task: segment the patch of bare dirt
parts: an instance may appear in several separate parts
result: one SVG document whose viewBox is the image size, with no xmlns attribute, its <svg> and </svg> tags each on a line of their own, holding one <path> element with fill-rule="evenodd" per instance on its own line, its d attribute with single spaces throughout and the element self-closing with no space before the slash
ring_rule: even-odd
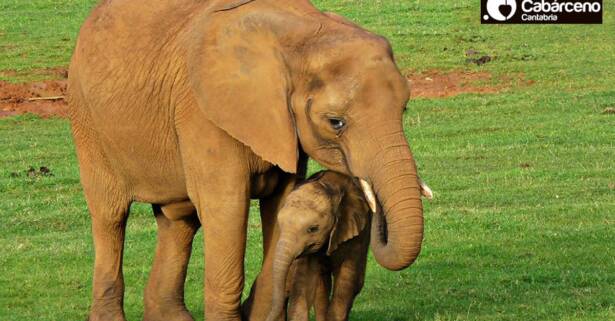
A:
<svg viewBox="0 0 615 321">
<path fill-rule="evenodd" d="M 455 71 L 445 72 L 438 70 L 431 70 L 423 72 L 406 74 L 406 78 L 409 80 L 411 87 L 411 98 L 442 98 L 455 96 L 460 94 L 469 93 L 487 94 L 496 93 L 508 88 L 515 84 L 531 85 L 534 81 L 526 81 L 523 74 L 513 75 L 496 79 L 488 72 L 484 71 L 477 72 L 465 71 Z"/>
<path fill-rule="evenodd" d="M 39 82 L 26 83 L 16 84 L 0 81 L 0 118 L 4 117 L 29 113 L 33 113 L 45 118 L 54 116 L 63 117 L 67 117 L 67 105 L 65 100 L 67 80 L 63 79 L 61 80 L 51 80 Z"/>
</svg>

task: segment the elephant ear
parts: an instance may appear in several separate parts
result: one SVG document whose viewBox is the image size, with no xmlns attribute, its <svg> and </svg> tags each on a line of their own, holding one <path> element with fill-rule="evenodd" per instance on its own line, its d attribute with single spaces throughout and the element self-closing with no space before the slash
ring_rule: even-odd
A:
<svg viewBox="0 0 615 321">
<path fill-rule="evenodd" d="M 360 194 L 352 192 L 348 192 L 344 197 L 338 209 L 336 223 L 330 234 L 329 243 L 327 251 L 327 255 L 331 255 L 339 246 L 341 244 L 359 235 L 365 228 L 369 219 L 369 208 L 365 200 Z"/>
<path fill-rule="evenodd" d="M 245 10 L 237 9 L 215 13 L 207 18 L 206 26 L 193 35 L 193 39 L 199 39 L 189 54 L 188 61 L 191 85 L 200 108 L 206 117 L 217 126 L 248 147 L 261 158 L 278 166 L 286 172 L 295 173 L 297 169 L 298 153 L 297 136 L 293 118 L 290 111 L 290 77 L 280 45 L 265 21 L 268 15 L 247 16 Z M 247 1 L 236 1 L 240 4 Z"/>
</svg>

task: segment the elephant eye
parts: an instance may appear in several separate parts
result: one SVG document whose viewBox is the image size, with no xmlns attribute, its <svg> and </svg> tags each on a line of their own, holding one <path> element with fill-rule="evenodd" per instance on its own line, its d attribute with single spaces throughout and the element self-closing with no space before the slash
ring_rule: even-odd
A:
<svg viewBox="0 0 615 321">
<path fill-rule="evenodd" d="M 340 118 L 330 118 L 328 119 L 331 126 L 334 130 L 338 131 L 344 128 L 346 124 L 345 120 Z"/>
<path fill-rule="evenodd" d="M 320 228 L 316 225 L 312 225 L 314 226 L 310 226 L 307 230 L 307 233 L 311 234 L 316 233 L 319 229 Z"/>
</svg>

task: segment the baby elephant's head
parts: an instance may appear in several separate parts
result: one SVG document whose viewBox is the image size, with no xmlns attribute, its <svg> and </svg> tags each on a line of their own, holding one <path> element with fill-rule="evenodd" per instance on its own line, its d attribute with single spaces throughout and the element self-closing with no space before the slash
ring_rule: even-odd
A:
<svg viewBox="0 0 615 321">
<path fill-rule="evenodd" d="M 274 288 L 273 307 L 268 320 L 276 320 L 282 310 L 284 299 L 283 295 L 287 276 L 290 266 L 295 259 L 301 255 L 314 253 L 324 248 L 329 256 L 340 244 L 359 235 L 365 229 L 370 217 L 370 208 L 363 196 L 362 190 L 355 180 L 347 176 L 329 171 L 325 171 L 316 174 L 289 194 L 284 205 L 278 213 L 278 222 L 280 229 L 280 237 L 277 243 L 274 262 L 273 283 Z"/>
<path fill-rule="evenodd" d="M 278 222 L 281 233 L 278 245 L 288 246 L 289 254 L 294 258 L 301 255 L 314 253 L 324 248 L 328 249 L 326 254 L 331 254 L 341 243 L 358 235 L 365 227 L 369 219 L 369 208 L 363 197 L 361 189 L 353 179 L 345 175 L 329 171 L 324 171 L 314 175 L 306 182 L 290 193 L 278 215 Z"/>
<path fill-rule="evenodd" d="M 321 249 L 327 242 L 336 222 L 335 212 L 339 204 L 339 196 L 331 192 L 317 181 L 313 181 L 303 185 L 294 191 L 290 193 L 278 215 L 278 222 L 282 237 L 279 244 L 285 242 L 290 246 L 292 243 L 292 249 L 289 253 L 293 258 L 300 255 L 314 253 Z"/>
</svg>

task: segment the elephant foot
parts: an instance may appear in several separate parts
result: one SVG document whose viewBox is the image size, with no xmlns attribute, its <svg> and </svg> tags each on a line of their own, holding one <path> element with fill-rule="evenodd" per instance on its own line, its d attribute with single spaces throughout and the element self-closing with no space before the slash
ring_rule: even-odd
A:
<svg viewBox="0 0 615 321">
<path fill-rule="evenodd" d="M 116 311 L 100 309 L 101 310 L 96 310 L 92 309 L 89 315 L 87 320 L 90 321 L 126 321 L 123 311 Z"/>
<path fill-rule="evenodd" d="M 153 308 L 155 307 L 146 308 L 144 314 L 143 321 L 194 321 L 194 320 L 190 313 L 183 307 L 177 307 L 160 306 Z"/>
</svg>

